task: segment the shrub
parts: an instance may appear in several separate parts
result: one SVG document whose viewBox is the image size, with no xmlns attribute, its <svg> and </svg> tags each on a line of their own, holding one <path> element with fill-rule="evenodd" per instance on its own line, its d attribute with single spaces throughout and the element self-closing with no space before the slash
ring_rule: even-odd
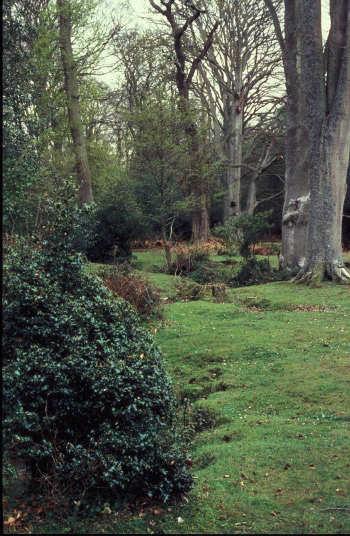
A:
<svg viewBox="0 0 350 536">
<path fill-rule="evenodd" d="M 200 407 L 195 407 L 192 412 L 191 419 L 191 424 L 193 428 L 196 433 L 211 429 L 217 425 L 219 421 L 219 417 L 216 411 L 210 408 Z"/>
<path fill-rule="evenodd" d="M 200 263 L 194 271 L 189 274 L 190 278 L 198 283 L 202 284 L 213 283 L 230 283 L 233 277 L 233 272 L 232 267 L 224 265 L 220 263 L 211 261 L 209 261 Z"/>
<path fill-rule="evenodd" d="M 233 279 L 232 282 L 233 286 L 240 286 L 257 284 L 266 282 L 270 281 L 273 277 L 273 271 L 268 260 L 266 259 L 261 260 L 257 260 L 255 257 L 251 257 L 244 262 L 241 267 L 239 271 Z"/>
<path fill-rule="evenodd" d="M 117 268 L 103 274 L 103 280 L 105 285 L 116 295 L 124 299 L 131 304 L 142 317 L 150 318 L 154 316 L 160 317 L 160 291 L 148 281 L 142 277 L 132 272 L 127 273 Z"/>
<path fill-rule="evenodd" d="M 4 375 L 4 430 L 5 444 L 11 458 L 20 459 L 30 467 L 32 480 L 38 492 L 49 485 L 51 490 L 61 489 L 70 500 L 92 502 L 117 500 L 122 496 L 145 496 L 165 501 L 189 490 L 192 480 L 187 471 L 185 454 L 180 448 L 175 429 L 175 403 L 170 382 L 164 370 L 160 354 L 150 334 L 143 329 L 136 314 L 124 301 L 115 299 L 98 278 L 83 272 L 80 257 L 68 251 L 62 236 L 51 229 L 50 237 L 35 245 L 20 243 L 8 251 L 4 268 L 4 348 L 7 358 Z"/>
<path fill-rule="evenodd" d="M 87 256 L 92 261 L 99 261 L 106 262 L 121 258 L 129 258 L 131 254 L 131 242 L 145 234 L 146 225 L 141 211 L 132 195 L 124 189 L 113 194 L 115 198 L 105 204 L 96 211 L 94 234 L 95 236 L 94 241 L 87 250 Z"/>
<path fill-rule="evenodd" d="M 228 219 L 223 226 L 215 228 L 215 232 L 225 243 L 227 250 L 227 254 L 234 255 L 238 252 L 242 257 L 247 259 L 254 254 L 254 246 L 264 235 L 271 226 L 268 221 L 270 214 L 269 212 L 265 212 L 252 215 L 244 214 L 238 217 L 234 216 Z"/>
<path fill-rule="evenodd" d="M 183 300 L 198 300 L 203 297 L 205 292 L 205 288 L 201 285 L 195 282 L 185 278 L 179 278 L 175 284 L 175 288 L 177 297 Z"/>
<path fill-rule="evenodd" d="M 211 250 L 209 247 L 203 246 L 197 246 L 195 245 L 191 246 L 185 245 L 177 246 L 173 251 L 175 255 L 175 259 L 171 265 L 170 270 L 167 266 L 166 270 L 170 273 L 176 275 L 186 275 L 196 270 L 204 261 L 208 261 Z"/>
</svg>

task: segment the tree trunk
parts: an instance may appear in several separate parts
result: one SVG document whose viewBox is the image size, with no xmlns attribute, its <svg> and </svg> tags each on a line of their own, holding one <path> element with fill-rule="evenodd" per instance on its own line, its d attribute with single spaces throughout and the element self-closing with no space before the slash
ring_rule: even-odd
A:
<svg viewBox="0 0 350 536">
<path fill-rule="evenodd" d="M 208 240 L 209 234 L 209 222 L 207 202 L 207 195 L 204 193 L 199 193 L 196 200 L 196 205 L 194 210 L 192 214 L 192 241 L 196 243 L 200 242 L 204 242 Z"/>
<path fill-rule="evenodd" d="M 59 38 L 64 75 L 65 89 L 67 101 L 68 117 L 73 143 L 73 147 L 75 158 L 77 179 L 79 190 L 78 198 L 80 205 L 91 203 L 93 199 L 90 168 L 89 167 L 86 144 L 81 116 L 77 76 L 72 47 L 72 26 L 70 12 L 70 0 L 57 0 L 57 4 L 59 16 Z"/>
<path fill-rule="evenodd" d="M 253 215 L 254 214 L 257 203 L 256 192 L 256 181 L 258 177 L 257 173 L 253 172 L 250 177 L 249 180 L 248 193 L 246 209 L 246 213 L 249 215 Z"/>
<path fill-rule="evenodd" d="M 311 206 L 311 216 L 309 234 L 309 252 L 306 266 L 297 279 L 304 281 L 317 281 L 327 278 L 334 280 L 350 282 L 350 274 L 346 269 L 342 257 L 342 223 L 343 209 L 346 191 L 346 177 L 350 146 L 350 139 L 345 143 L 331 127 L 327 125 L 321 141 L 320 159 L 312 177 L 312 190 L 313 202 Z"/>
<path fill-rule="evenodd" d="M 224 221 L 230 217 L 235 216 L 240 214 L 240 188 L 241 176 L 242 154 L 243 124 L 240 99 L 235 99 L 233 104 L 231 101 L 231 97 L 228 95 L 225 102 L 224 119 L 224 124 L 223 128 L 224 132 L 224 150 L 226 165 L 225 176 L 224 215 Z"/>
<path fill-rule="evenodd" d="M 285 194 L 282 221 L 282 243 L 281 266 L 293 272 L 299 270 L 305 263 L 308 219 L 310 198 L 309 171 L 309 160 L 308 155 L 310 146 L 309 134 L 305 119 L 306 113 L 304 96 L 302 90 L 300 28 L 298 24 L 299 16 L 300 0 L 285 3 L 285 68 L 287 95 L 287 125 L 285 151 L 286 166 L 285 177 Z"/>
<path fill-rule="evenodd" d="M 327 277 L 337 281 L 350 282 L 350 273 L 346 270 L 342 258 L 342 245 L 341 241 L 343 209 L 346 191 L 346 181 L 350 150 L 350 6 L 347 1 L 332 2 L 333 14 L 329 44 L 330 57 L 328 67 L 327 89 L 324 84 L 321 32 L 320 9 L 316 2 L 310 6 L 306 1 L 303 6 L 304 12 L 304 36 L 303 55 L 305 63 L 305 72 L 309 73 L 306 82 L 306 94 L 308 110 L 312 121 L 310 162 L 311 160 L 310 187 L 311 204 L 306 263 L 304 269 L 297 275 L 297 280 L 309 282 L 319 281 Z"/>
</svg>

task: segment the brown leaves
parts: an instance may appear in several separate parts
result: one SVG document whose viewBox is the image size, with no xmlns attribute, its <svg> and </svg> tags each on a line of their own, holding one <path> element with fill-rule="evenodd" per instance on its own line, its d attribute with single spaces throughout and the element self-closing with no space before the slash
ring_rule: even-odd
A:
<svg viewBox="0 0 350 536">
<path fill-rule="evenodd" d="M 14 510 L 13 514 L 8 517 L 4 522 L 4 525 L 8 527 L 13 527 L 22 521 L 22 520 L 24 516 L 25 518 L 26 514 L 20 511 L 18 511 Z"/>
</svg>

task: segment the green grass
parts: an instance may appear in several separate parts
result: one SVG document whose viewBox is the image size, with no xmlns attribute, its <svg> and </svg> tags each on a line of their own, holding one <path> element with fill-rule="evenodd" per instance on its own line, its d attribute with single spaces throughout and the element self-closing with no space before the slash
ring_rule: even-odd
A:
<svg viewBox="0 0 350 536">
<path fill-rule="evenodd" d="M 66 528 L 76 533 L 93 532 L 107 532 L 117 534 L 140 533 L 222 533 L 348 533 L 350 528 L 350 292 L 348 288 L 329 284 L 313 289 L 288 283 L 265 284 L 231 290 L 232 303 L 218 304 L 206 301 L 172 303 L 165 306 L 165 319 L 161 322 L 156 336 L 179 398 L 187 398 L 193 405 L 212 409 L 217 416 L 217 426 L 196 435 L 191 447 L 195 485 L 188 499 L 180 505 L 161 509 L 161 513 L 112 514 L 83 520 L 66 519 L 64 527 L 53 521 L 39 527 L 41 532 L 53 533 Z M 137 252 L 140 268 L 167 293 L 173 277 L 152 272 L 152 267 L 160 262 L 159 252 L 148 252 Z"/>
</svg>

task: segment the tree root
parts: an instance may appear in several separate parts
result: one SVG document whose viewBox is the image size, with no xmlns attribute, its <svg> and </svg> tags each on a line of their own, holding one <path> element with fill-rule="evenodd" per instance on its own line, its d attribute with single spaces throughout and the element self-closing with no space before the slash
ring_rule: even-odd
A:
<svg viewBox="0 0 350 536">
<path fill-rule="evenodd" d="M 350 273 L 347 269 L 342 261 L 335 261 L 331 262 L 322 262 L 312 265 L 307 265 L 302 269 L 298 273 L 292 280 L 292 282 L 314 286 L 319 286 L 323 280 L 331 280 L 331 281 L 343 284 L 350 284 Z"/>
<path fill-rule="evenodd" d="M 339 283 L 350 284 L 350 273 L 345 266 L 346 265 L 338 266 L 334 266 L 333 264 L 332 269 L 332 280 L 339 282 Z"/>
</svg>

